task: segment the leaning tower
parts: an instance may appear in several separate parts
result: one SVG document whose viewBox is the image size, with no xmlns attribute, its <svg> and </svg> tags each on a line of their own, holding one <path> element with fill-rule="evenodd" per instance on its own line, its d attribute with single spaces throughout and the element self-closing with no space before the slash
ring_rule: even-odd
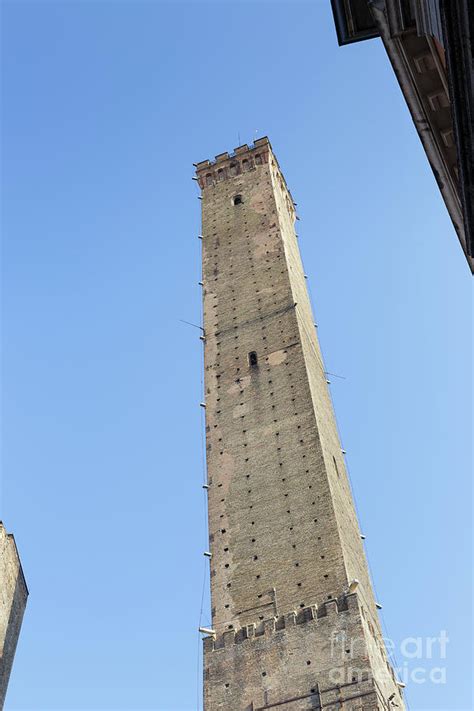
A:
<svg viewBox="0 0 474 711">
<path fill-rule="evenodd" d="M 294 227 L 295 206 L 267 137 L 246 145 L 197 164 L 197 176 L 201 190 L 207 480 L 211 574 L 212 629 L 204 640 L 204 711 L 305 711 L 309 709 L 404 711 L 401 690 L 387 659 L 374 597 L 329 393 Z"/>
</svg>

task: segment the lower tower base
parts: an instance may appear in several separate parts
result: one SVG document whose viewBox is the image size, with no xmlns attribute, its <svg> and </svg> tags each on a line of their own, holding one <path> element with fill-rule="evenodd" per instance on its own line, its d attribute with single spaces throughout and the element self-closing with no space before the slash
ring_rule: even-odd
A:
<svg viewBox="0 0 474 711">
<path fill-rule="evenodd" d="M 319 608 L 311 606 L 278 618 L 272 618 L 255 625 L 229 630 L 216 639 L 209 637 L 204 640 L 204 711 L 263 711 L 267 709 L 286 711 L 308 711 L 312 709 L 355 711 L 396 711 L 396 707 L 403 708 L 400 691 L 390 666 L 374 670 L 372 656 L 367 645 L 362 616 L 357 594 L 348 595 L 341 601 L 331 600 Z"/>
</svg>

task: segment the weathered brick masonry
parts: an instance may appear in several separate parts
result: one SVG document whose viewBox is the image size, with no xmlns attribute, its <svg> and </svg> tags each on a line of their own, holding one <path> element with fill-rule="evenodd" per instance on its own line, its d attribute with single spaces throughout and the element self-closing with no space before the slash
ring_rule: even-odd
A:
<svg viewBox="0 0 474 711">
<path fill-rule="evenodd" d="M 399 689 L 387 661 L 370 580 L 335 421 L 294 228 L 295 207 L 267 138 L 262 138 L 251 147 L 244 146 L 197 165 L 197 174 L 202 193 L 202 221 L 206 426 L 213 635 L 204 641 L 204 695 L 206 711 L 279 708 L 289 711 L 318 708 L 377 709 L 404 708 Z"/>
<path fill-rule="evenodd" d="M 27 588 L 13 535 L 7 533 L 0 520 L 0 711 L 3 707 L 10 675 L 28 594 Z"/>
</svg>

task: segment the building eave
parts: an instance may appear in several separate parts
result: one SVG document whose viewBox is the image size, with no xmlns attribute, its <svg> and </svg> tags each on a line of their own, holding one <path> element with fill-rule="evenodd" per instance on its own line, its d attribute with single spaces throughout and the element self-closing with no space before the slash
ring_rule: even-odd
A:
<svg viewBox="0 0 474 711">
<path fill-rule="evenodd" d="M 362 28 L 354 23 L 348 12 L 348 7 L 342 0 L 331 0 L 331 3 L 338 43 L 341 47 L 350 44 L 374 38 L 379 37 L 380 33 L 375 21 L 370 26 Z M 362 8 L 367 6 L 366 0 L 353 0 L 352 4 Z"/>
<path fill-rule="evenodd" d="M 436 3 L 428 4 L 418 0 L 412 4 L 393 2 L 389 0 L 331 0 L 339 45 L 360 41 L 372 36 L 380 36 L 384 45 L 456 232 L 470 268 L 474 274 L 474 174 L 473 117 L 474 113 L 471 35 L 474 24 L 474 7 L 469 0 L 440 0 Z M 378 32 L 374 32 L 364 13 L 369 9 Z M 356 22 L 362 18 L 362 26 Z"/>
</svg>

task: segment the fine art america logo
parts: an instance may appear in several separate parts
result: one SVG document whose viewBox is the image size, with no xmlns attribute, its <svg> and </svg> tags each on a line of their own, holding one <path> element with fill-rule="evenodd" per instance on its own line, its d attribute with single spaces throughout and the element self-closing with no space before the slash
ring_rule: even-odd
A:
<svg viewBox="0 0 474 711">
<path fill-rule="evenodd" d="M 447 678 L 445 662 L 449 640 L 445 630 L 441 630 L 437 637 L 408 637 L 402 640 L 398 645 L 390 638 L 382 638 L 395 674 L 400 686 L 404 686 L 409 683 L 420 684 L 430 683 L 435 684 L 446 684 Z M 352 681 L 366 679 L 370 674 L 370 669 L 364 666 L 363 660 L 367 658 L 367 640 L 363 638 L 350 638 L 345 631 L 334 631 L 331 637 L 331 657 L 335 664 L 330 673 L 332 681 L 336 684 L 347 683 Z M 370 657 L 380 656 L 381 651 L 374 638 L 370 638 Z M 351 664 L 347 664 L 350 659 Z"/>
</svg>

